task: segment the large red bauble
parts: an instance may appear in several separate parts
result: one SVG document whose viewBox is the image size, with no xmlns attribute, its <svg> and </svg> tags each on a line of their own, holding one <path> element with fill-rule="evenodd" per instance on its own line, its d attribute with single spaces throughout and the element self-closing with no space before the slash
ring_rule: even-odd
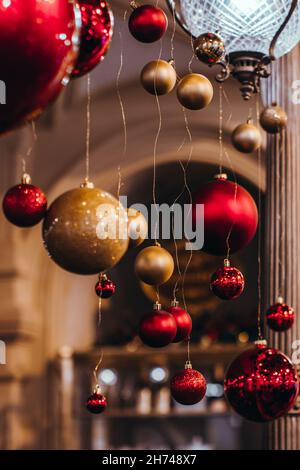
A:
<svg viewBox="0 0 300 470">
<path fill-rule="evenodd" d="M 88 399 L 86 403 L 87 410 L 92 413 L 95 414 L 100 414 L 105 411 L 105 410 L 107 406 L 107 402 L 106 398 L 102 395 L 100 391 L 96 390 Z"/>
<path fill-rule="evenodd" d="M 0 2 L 0 61 L 1 67 L 0 80 L 5 83 L 6 93 L 6 104 L 0 106 L 0 132 L 7 131 L 24 122 L 32 119 L 38 115 L 49 102 L 53 100 L 67 83 L 77 57 L 80 26 L 80 10 L 71 0 L 11 0 L 4 2 Z"/>
<path fill-rule="evenodd" d="M 295 318 L 295 313 L 293 308 L 284 303 L 280 300 L 276 304 L 271 306 L 267 311 L 266 316 L 268 326 L 273 330 L 277 332 L 283 332 L 289 330 L 293 326 Z"/>
<path fill-rule="evenodd" d="M 223 300 L 233 300 L 239 298 L 243 292 L 245 284 L 243 274 L 237 269 L 229 265 L 225 265 L 217 270 L 212 276 L 210 286 L 212 291 L 215 295 Z"/>
<path fill-rule="evenodd" d="M 79 77 L 91 71 L 104 57 L 109 48 L 113 32 L 113 25 L 114 21 L 112 12 L 108 4 L 105 0 L 76 0 L 81 10 L 82 23 L 79 56 L 72 73 L 72 77 Z"/>
<path fill-rule="evenodd" d="M 139 334 L 142 342 L 148 346 L 156 348 L 163 347 L 169 345 L 174 339 L 176 335 L 177 331 L 177 327 L 176 322 L 173 316 L 169 313 L 165 311 L 161 310 L 161 306 L 157 306 L 157 309 L 143 317 L 140 324 L 139 330 Z"/>
<path fill-rule="evenodd" d="M 299 386 L 297 372 L 290 359 L 281 352 L 275 349 L 259 344 L 254 347 L 240 354 L 231 364 L 226 374 L 224 385 L 226 396 L 229 402 L 236 412 L 248 420 L 258 422 L 265 422 L 274 420 L 285 415 L 293 406 L 297 397 Z"/>
<path fill-rule="evenodd" d="M 172 306 L 167 309 L 166 311 L 171 314 L 174 318 L 176 322 L 177 328 L 177 332 L 175 337 L 172 342 L 175 343 L 181 342 L 181 341 L 190 339 L 189 338 L 192 330 L 192 320 L 190 316 L 187 311 L 183 309 L 176 305 L 177 306 Z"/>
<path fill-rule="evenodd" d="M 196 204 L 204 204 L 204 244 L 203 251 L 215 255 L 226 255 L 228 250 L 227 240 L 230 233 L 230 236 L 228 241 L 231 253 L 237 252 L 249 244 L 255 235 L 258 223 L 258 214 L 257 207 L 254 200 L 247 190 L 231 181 L 228 181 L 226 175 L 217 175 L 215 180 L 203 185 L 194 197 L 193 214 L 193 221 L 197 224 Z"/>
<path fill-rule="evenodd" d="M 179 403 L 185 405 L 193 405 L 199 402 L 204 398 L 206 391 L 207 386 L 206 381 L 202 374 L 196 370 L 190 368 L 186 368 L 175 375 L 171 380 L 171 394 L 174 399 Z"/>
<path fill-rule="evenodd" d="M 21 227 L 30 227 L 35 225 L 41 221 L 44 217 L 47 209 L 47 199 L 41 189 L 31 184 L 24 184 L 22 183 L 9 189 L 5 195 L 3 201 L 3 210 L 6 217 L 12 224 Z"/>
<path fill-rule="evenodd" d="M 154 42 L 158 40 L 163 36 L 166 31 L 168 24 L 167 16 L 161 8 L 151 5 L 143 5 L 134 9 L 129 19 L 129 29 L 134 38 L 141 42 L 146 43 L 150 43 Z"/>
</svg>

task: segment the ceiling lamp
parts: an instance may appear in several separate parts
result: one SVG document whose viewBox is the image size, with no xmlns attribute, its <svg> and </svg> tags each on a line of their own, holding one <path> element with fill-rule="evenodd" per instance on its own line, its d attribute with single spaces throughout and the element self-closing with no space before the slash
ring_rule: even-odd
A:
<svg viewBox="0 0 300 470">
<path fill-rule="evenodd" d="M 260 79 L 268 77 L 270 73 L 268 66 L 271 62 L 289 52 L 300 41 L 300 7 L 297 0 L 180 0 L 166 0 L 169 7 L 182 29 L 196 41 L 202 35 L 208 33 L 214 33 L 221 37 L 226 46 L 226 55 L 216 62 L 222 66 L 222 70 L 215 78 L 220 82 L 224 81 L 232 75 L 240 81 L 242 95 L 246 100 L 250 99 L 251 95 L 259 91 Z"/>
</svg>

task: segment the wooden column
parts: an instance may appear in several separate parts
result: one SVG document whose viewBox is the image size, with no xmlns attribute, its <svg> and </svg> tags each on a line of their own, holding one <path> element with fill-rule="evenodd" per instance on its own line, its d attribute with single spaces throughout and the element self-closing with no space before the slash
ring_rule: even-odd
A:
<svg viewBox="0 0 300 470">
<path fill-rule="evenodd" d="M 300 339 L 300 94 L 294 88 L 300 85 L 295 82 L 300 79 L 300 47 L 274 64 L 271 77 L 263 93 L 263 100 L 270 105 L 274 100 L 287 111 L 289 118 L 288 129 L 280 136 L 269 136 L 267 150 L 267 186 L 266 209 L 265 270 L 265 307 L 274 303 L 280 294 L 287 303 L 294 307 L 296 314 L 296 321 L 294 327 L 286 333 L 275 333 L 266 328 L 266 332 L 270 345 L 279 349 L 295 360 L 296 356 L 296 340 Z M 300 449 L 300 417 L 295 409 L 290 415 L 269 425 L 269 448 L 280 450 L 293 450 Z"/>
</svg>

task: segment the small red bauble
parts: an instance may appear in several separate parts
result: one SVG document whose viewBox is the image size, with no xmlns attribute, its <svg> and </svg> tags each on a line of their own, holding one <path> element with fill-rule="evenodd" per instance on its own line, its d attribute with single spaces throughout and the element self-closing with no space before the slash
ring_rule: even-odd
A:
<svg viewBox="0 0 300 470">
<path fill-rule="evenodd" d="M 273 330 L 277 332 L 283 332 L 289 330 L 293 326 L 295 318 L 295 313 L 293 308 L 284 303 L 283 299 L 279 298 L 277 304 L 273 305 L 268 309 L 266 314 L 267 322 L 268 326 Z"/>
<path fill-rule="evenodd" d="M 204 244 L 203 251 L 215 255 L 226 255 L 228 248 L 227 243 L 228 235 L 231 234 L 228 241 L 231 253 L 237 252 L 247 246 L 255 236 L 258 223 L 258 211 L 254 200 L 247 190 L 233 182 L 227 180 L 227 175 L 216 175 L 215 180 L 203 185 L 194 197 L 193 212 L 193 221 L 198 224 L 203 221 L 198 220 L 196 204 L 204 204 Z"/>
<path fill-rule="evenodd" d="M 105 0 L 76 0 L 81 10 L 82 23 L 79 56 L 72 73 L 73 78 L 81 76 L 89 72 L 103 59 L 109 48 L 113 32 L 114 17 L 108 4 Z"/>
<path fill-rule="evenodd" d="M 265 422 L 274 420 L 283 416 L 293 407 L 298 394 L 299 385 L 297 372 L 290 359 L 281 352 L 272 348 L 268 348 L 265 341 L 258 341 L 255 346 L 239 355 L 231 364 L 226 374 L 224 385 L 226 396 L 229 402 L 236 412 L 248 420 L 258 422 Z"/>
<path fill-rule="evenodd" d="M 110 280 L 108 279 L 106 275 L 100 273 L 99 280 L 96 284 L 95 289 L 95 291 L 98 297 L 105 299 L 107 299 L 111 297 L 115 294 L 116 289 L 116 285 Z"/>
<path fill-rule="evenodd" d="M 168 24 L 167 16 L 161 8 L 151 5 L 143 5 L 135 8 L 134 9 L 129 19 L 129 29 L 134 38 L 141 42 L 146 43 L 152 43 L 158 40 L 163 36 L 166 31 Z"/>
<path fill-rule="evenodd" d="M 223 300 L 233 300 L 239 298 L 243 292 L 245 284 L 243 274 L 239 270 L 234 267 L 230 266 L 229 260 L 224 260 L 224 266 L 218 269 L 212 276 L 211 280 L 210 287 L 213 293 L 218 297 Z"/>
<path fill-rule="evenodd" d="M 142 342 L 148 346 L 156 348 L 163 347 L 169 345 L 174 339 L 176 335 L 177 331 L 177 327 L 176 322 L 173 316 L 169 313 L 165 311 L 161 310 L 161 305 L 157 303 L 154 306 L 153 312 L 143 317 L 140 324 L 139 330 L 139 334 Z"/>
<path fill-rule="evenodd" d="M 171 394 L 174 399 L 179 403 L 183 405 L 193 405 L 198 403 L 204 398 L 206 391 L 207 386 L 206 381 L 204 377 L 201 373 L 196 370 L 194 370 L 189 362 L 187 362 L 185 369 L 174 375 L 171 381 Z"/>
<path fill-rule="evenodd" d="M 104 412 L 107 406 L 107 401 L 105 397 L 101 394 L 100 388 L 96 388 L 96 389 L 93 394 L 89 397 L 86 403 L 87 410 L 92 413 L 95 414 L 100 414 Z"/>
<path fill-rule="evenodd" d="M 3 201 L 3 210 L 6 217 L 11 223 L 19 227 L 31 227 L 37 224 L 44 218 L 47 208 L 47 201 L 46 197 L 40 188 L 39 188 L 29 183 L 31 182 L 29 175 L 24 175 L 22 179 L 22 183 L 9 189 L 5 195 Z"/>
<path fill-rule="evenodd" d="M 179 307 L 179 303 L 177 301 L 173 301 L 171 306 L 166 311 L 171 314 L 174 318 L 176 322 L 177 326 L 177 333 L 175 337 L 172 342 L 177 343 L 189 339 L 192 329 L 192 320 L 190 316 L 187 311 Z"/>
</svg>

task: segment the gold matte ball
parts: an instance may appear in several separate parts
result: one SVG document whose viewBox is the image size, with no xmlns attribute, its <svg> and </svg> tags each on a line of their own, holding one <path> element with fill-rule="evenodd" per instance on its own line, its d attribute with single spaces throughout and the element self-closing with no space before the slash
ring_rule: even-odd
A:
<svg viewBox="0 0 300 470">
<path fill-rule="evenodd" d="M 252 123 L 248 122 L 240 125 L 233 131 L 232 136 L 232 143 L 235 148 L 240 152 L 248 154 L 252 153 L 260 148 L 262 141 L 260 132 L 258 128 Z"/>
<path fill-rule="evenodd" d="M 288 119 L 286 112 L 280 107 L 276 105 L 268 107 L 263 110 L 260 116 L 260 123 L 263 129 L 267 132 L 271 134 L 275 134 L 279 132 L 286 127 Z"/>
<path fill-rule="evenodd" d="M 192 110 L 198 110 L 202 109 L 206 107 L 211 103 L 213 96 L 213 87 L 210 81 L 204 76 L 200 74 L 192 73 L 182 78 L 178 85 L 177 90 L 177 96 L 180 103 L 186 108 Z"/>
<path fill-rule="evenodd" d="M 128 219 L 128 229 L 129 243 L 129 247 L 136 247 L 143 243 L 148 233 L 148 224 L 146 219 L 141 212 L 131 208 L 127 209 Z"/>
<path fill-rule="evenodd" d="M 150 62 L 146 64 L 141 73 L 141 82 L 144 88 L 148 92 L 153 95 L 164 95 L 170 93 L 174 88 L 176 84 L 177 77 L 176 72 L 174 68 L 169 62 L 162 60 L 156 60 Z"/>
<path fill-rule="evenodd" d="M 136 274 L 140 280 L 149 285 L 156 286 L 162 285 L 168 281 L 172 275 L 174 270 L 174 263 L 173 258 L 169 252 L 163 248 L 158 246 L 151 246 L 142 250 L 138 255 L 135 262 L 135 270 Z"/>
<path fill-rule="evenodd" d="M 83 187 L 71 190 L 64 193 L 54 201 L 47 212 L 43 226 L 43 234 L 44 244 L 51 258 L 62 268 L 73 273 L 85 275 L 90 275 L 99 273 L 113 267 L 122 257 L 128 249 L 127 218 L 127 213 L 118 201 L 110 194 L 100 189 Z M 105 232 L 108 236 L 104 240 Z"/>
</svg>

